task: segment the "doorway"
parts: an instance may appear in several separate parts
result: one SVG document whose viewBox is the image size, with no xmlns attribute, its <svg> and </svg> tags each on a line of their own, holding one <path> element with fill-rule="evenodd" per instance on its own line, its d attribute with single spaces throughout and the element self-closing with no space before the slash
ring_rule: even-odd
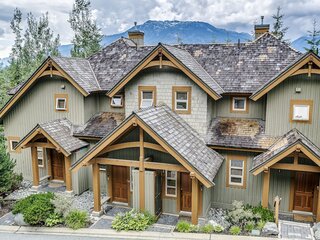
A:
<svg viewBox="0 0 320 240">
<path fill-rule="evenodd" d="M 128 203 L 128 183 L 129 179 L 128 178 L 129 176 L 128 171 L 128 167 L 118 166 L 112 166 L 112 174 L 113 178 L 112 181 L 112 185 L 113 201 L 118 202 Z"/>
<path fill-rule="evenodd" d="M 181 205 L 180 207 L 181 211 L 191 212 L 192 196 L 192 181 L 190 177 L 190 174 L 186 173 L 181 173 L 180 177 L 181 193 Z"/>
<path fill-rule="evenodd" d="M 56 152 L 58 151 L 52 150 L 51 151 L 50 150 L 51 154 L 52 174 L 52 178 L 53 180 L 57 180 L 64 181 L 65 179 L 65 168 L 64 155 L 61 153 Z"/>
</svg>

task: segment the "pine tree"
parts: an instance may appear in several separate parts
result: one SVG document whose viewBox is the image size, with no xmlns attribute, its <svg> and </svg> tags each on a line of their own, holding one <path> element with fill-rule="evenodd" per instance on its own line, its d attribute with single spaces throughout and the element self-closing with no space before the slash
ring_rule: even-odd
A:
<svg viewBox="0 0 320 240">
<path fill-rule="evenodd" d="M 319 51 L 318 49 L 320 45 L 320 31 L 317 27 L 317 23 L 315 19 L 313 21 L 313 29 L 312 31 L 308 31 L 308 39 L 307 37 L 306 41 L 309 46 L 309 48 L 305 48 L 305 50 L 310 51 L 312 51 L 317 54 L 320 53 L 317 51 Z"/>
<path fill-rule="evenodd" d="M 274 20 L 273 26 L 273 30 L 272 33 L 281 40 L 284 40 L 284 37 L 288 29 L 288 27 L 284 27 L 283 19 L 285 15 L 281 13 L 281 10 L 280 5 L 277 9 L 277 13 L 272 16 L 272 17 Z"/>
<path fill-rule="evenodd" d="M 73 6 L 72 11 L 69 16 L 69 23 L 70 23 L 75 35 L 72 41 L 74 45 L 73 49 L 71 51 L 71 55 L 74 57 L 87 57 L 101 49 L 100 43 L 102 36 L 100 30 L 97 26 L 96 21 L 93 19 L 92 14 L 90 7 L 90 0 L 76 0 Z"/>
</svg>

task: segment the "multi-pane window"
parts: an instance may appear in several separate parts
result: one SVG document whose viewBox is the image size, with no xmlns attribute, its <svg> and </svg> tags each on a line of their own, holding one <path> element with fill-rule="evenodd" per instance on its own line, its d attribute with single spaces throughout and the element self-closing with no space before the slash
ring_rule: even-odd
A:
<svg viewBox="0 0 320 240">
<path fill-rule="evenodd" d="M 114 107 L 123 107 L 123 96 L 121 95 L 116 95 L 112 97 L 111 102 L 111 106 Z"/>
<path fill-rule="evenodd" d="M 313 101 L 311 100 L 291 100 L 290 103 L 290 121 L 295 122 L 307 123 L 311 123 L 312 119 Z"/>
<path fill-rule="evenodd" d="M 37 147 L 38 164 L 39 167 L 44 167 L 44 159 L 43 148 L 39 147 Z"/>
<path fill-rule="evenodd" d="M 190 114 L 191 112 L 191 87 L 182 87 L 174 86 L 172 91 L 173 105 L 172 107 L 175 112 L 183 114 Z"/>
<path fill-rule="evenodd" d="M 246 184 L 245 182 L 246 180 L 246 159 L 243 157 L 242 157 L 233 156 L 228 158 L 227 181 L 227 186 L 233 186 L 242 187 L 244 188 Z"/>
<path fill-rule="evenodd" d="M 67 94 L 56 94 L 55 97 L 55 110 L 58 111 L 67 111 L 68 105 L 67 107 L 68 103 L 68 98 Z"/>
<path fill-rule="evenodd" d="M 241 112 L 246 112 L 247 110 L 247 98 L 245 97 L 232 97 L 232 109 L 230 110 L 234 111 Z"/>
<path fill-rule="evenodd" d="M 152 86 L 139 86 L 139 105 L 140 109 L 149 108 L 147 107 L 155 106 L 156 104 L 156 88 Z"/>
<path fill-rule="evenodd" d="M 165 195 L 171 197 L 176 197 L 177 195 L 177 172 L 175 171 L 166 171 L 165 180 Z"/>
</svg>

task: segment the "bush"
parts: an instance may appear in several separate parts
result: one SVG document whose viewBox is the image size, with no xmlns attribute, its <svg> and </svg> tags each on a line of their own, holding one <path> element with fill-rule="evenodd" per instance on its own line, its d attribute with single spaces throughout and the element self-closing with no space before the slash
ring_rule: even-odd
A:
<svg viewBox="0 0 320 240">
<path fill-rule="evenodd" d="M 54 212 L 61 216 L 66 217 L 72 209 L 71 210 L 73 200 L 72 200 L 71 196 L 67 196 L 62 194 L 55 194 L 55 196 L 51 201 L 55 208 Z"/>
<path fill-rule="evenodd" d="M 251 208 L 248 207 L 248 205 L 246 206 L 245 207 L 241 201 L 233 201 L 233 208 L 228 213 L 228 220 L 234 225 L 240 226 L 240 228 L 243 228 L 247 222 L 252 222 L 252 221 L 256 222 L 259 218 L 260 220 L 260 215 L 254 214 Z"/>
<path fill-rule="evenodd" d="M 56 225 L 64 223 L 64 219 L 63 219 L 62 215 L 55 213 L 51 214 L 45 221 L 45 226 L 50 227 L 52 227 Z"/>
<path fill-rule="evenodd" d="M 211 225 L 211 224 L 207 224 L 203 226 L 200 228 L 200 230 L 201 232 L 206 233 L 213 233 L 215 229 L 214 226 Z"/>
<path fill-rule="evenodd" d="M 185 221 L 179 221 L 177 224 L 176 228 L 178 232 L 182 232 L 187 233 L 191 232 L 191 224 L 189 222 Z"/>
<path fill-rule="evenodd" d="M 252 208 L 252 212 L 255 214 L 261 215 L 260 216 L 262 221 L 267 222 L 274 222 L 274 213 L 270 210 L 261 206 L 260 204 L 259 206 L 251 207 Z"/>
<path fill-rule="evenodd" d="M 257 222 L 257 226 L 255 227 L 259 230 L 262 230 L 266 223 L 267 222 L 265 222 L 261 220 Z"/>
<path fill-rule="evenodd" d="M 230 234 L 235 235 L 239 235 L 241 232 L 241 228 L 238 226 L 231 226 L 231 228 L 229 230 Z"/>
<path fill-rule="evenodd" d="M 54 197 L 54 193 L 42 193 L 38 194 L 34 194 L 27 197 L 21 200 L 20 200 L 14 205 L 13 210 L 13 214 L 17 214 L 19 213 L 23 214 L 24 220 L 31 225 L 43 225 L 48 217 L 54 213 L 54 207 L 51 201 Z"/>
<path fill-rule="evenodd" d="M 221 226 L 221 225 L 218 225 L 214 226 L 214 232 L 219 233 L 224 231 L 224 227 Z"/>
<path fill-rule="evenodd" d="M 67 227 L 74 229 L 74 230 L 85 227 L 88 223 L 89 222 L 88 217 L 88 215 L 86 211 L 73 210 L 69 212 L 65 219 L 65 224 L 66 222 Z"/>
<path fill-rule="evenodd" d="M 115 218 L 112 222 L 112 228 L 116 230 L 117 231 L 125 230 L 126 231 L 132 230 L 137 231 L 141 231 L 145 230 L 148 226 L 152 225 L 156 220 L 156 217 L 146 212 L 139 212 L 133 209 L 130 211 L 125 213 L 121 213 L 117 214 Z"/>
<path fill-rule="evenodd" d="M 255 223 L 253 222 L 249 222 L 244 226 L 244 230 L 248 232 L 250 232 L 254 229 Z"/>
</svg>

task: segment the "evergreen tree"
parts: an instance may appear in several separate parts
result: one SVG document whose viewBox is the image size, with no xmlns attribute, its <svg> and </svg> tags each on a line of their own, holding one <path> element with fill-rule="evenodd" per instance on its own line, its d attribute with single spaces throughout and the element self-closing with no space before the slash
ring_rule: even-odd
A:
<svg viewBox="0 0 320 240">
<path fill-rule="evenodd" d="M 308 31 L 308 39 L 307 37 L 306 41 L 309 46 L 308 48 L 305 48 L 305 50 L 310 51 L 312 51 L 317 54 L 320 53 L 317 51 L 319 51 L 318 49 L 320 45 L 320 31 L 317 27 L 317 23 L 315 19 L 313 21 L 313 29 L 312 31 Z"/>
<path fill-rule="evenodd" d="M 273 30 L 272 33 L 281 40 L 284 40 L 284 37 L 288 29 L 288 27 L 284 27 L 283 19 L 285 15 L 281 13 L 281 10 L 280 5 L 277 9 L 277 13 L 272 16 L 272 17 L 274 20 L 273 26 Z"/>
<path fill-rule="evenodd" d="M 97 26 L 96 21 L 93 19 L 92 14 L 90 7 L 90 0 L 76 0 L 73 6 L 72 11 L 69 16 L 69 22 L 75 34 L 72 43 L 75 45 L 71 51 L 71 55 L 74 57 L 87 57 L 101 49 L 100 43 L 102 36 L 100 30 Z"/>
</svg>

